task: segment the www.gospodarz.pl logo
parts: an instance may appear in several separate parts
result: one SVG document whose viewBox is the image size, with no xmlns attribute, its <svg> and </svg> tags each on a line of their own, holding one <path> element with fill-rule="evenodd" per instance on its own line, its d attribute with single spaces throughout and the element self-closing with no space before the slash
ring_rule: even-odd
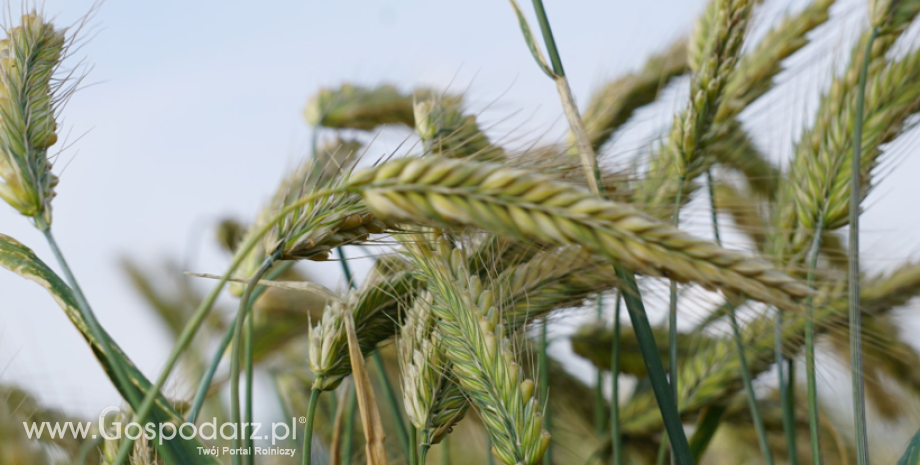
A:
<svg viewBox="0 0 920 465">
<path fill-rule="evenodd" d="M 22 422 L 29 439 L 42 439 L 46 434 L 52 439 L 71 437 L 75 439 L 96 439 L 100 436 L 106 440 L 117 440 L 125 438 L 132 440 L 145 439 L 149 442 L 158 442 L 161 446 L 163 442 L 178 438 L 187 439 L 215 440 L 219 437 L 226 441 L 244 438 L 248 438 L 254 441 L 270 441 L 273 446 L 285 440 L 297 441 L 297 425 L 305 423 L 305 417 L 291 418 L 290 422 L 276 422 L 264 429 L 262 423 L 243 423 L 239 424 L 228 422 L 218 424 L 216 417 L 211 421 L 198 424 L 187 422 L 177 425 L 173 423 L 157 423 L 149 422 L 142 425 L 136 422 L 123 423 L 117 419 L 124 417 L 117 407 L 108 407 L 101 412 L 95 430 L 92 422 Z M 288 455 L 288 451 L 293 454 L 294 449 L 271 449 L 255 447 L 252 453 L 256 455 Z M 199 452 L 210 455 L 218 455 L 222 452 L 233 455 L 250 453 L 247 451 L 236 451 L 225 447 L 221 449 L 205 447 Z M 114 413 L 116 420 L 107 422 L 105 418 Z"/>
</svg>

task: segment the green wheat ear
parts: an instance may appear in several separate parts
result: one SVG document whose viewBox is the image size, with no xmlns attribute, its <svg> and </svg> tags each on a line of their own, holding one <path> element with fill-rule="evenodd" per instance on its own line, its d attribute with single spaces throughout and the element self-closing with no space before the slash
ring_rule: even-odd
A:
<svg viewBox="0 0 920 465">
<path fill-rule="evenodd" d="M 66 44 L 64 31 L 58 31 L 36 12 L 22 16 L 21 25 L 7 30 L 7 38 L 0 42 L 0 179 L 0 197 L 25 216 L 42 219 L 44 224 L 51 224 L 51 202 L 58 179 L 51 172 L 52 165 L 47 156 L 47 149 L 57 142 L 55 114 L 58 102 L 54 92 L 60 87 L 60 83 L 52 83 L 53 74 L 65 54 Z"/>
</svg>

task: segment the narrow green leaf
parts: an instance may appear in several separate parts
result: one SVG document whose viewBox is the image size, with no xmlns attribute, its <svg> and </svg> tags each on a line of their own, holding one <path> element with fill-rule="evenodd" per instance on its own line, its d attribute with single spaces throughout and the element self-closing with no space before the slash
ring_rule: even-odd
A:
<svg viewBox="0 0 920 465">
<path fill-rule="evenodd" d="M 513 8 L 518 19 L 521 30 L 528 47 L 537 63 L 543 72 L 552 79 L 556 79 L 557 75 L 553 71 L 543 55 L 532 32 L 532 30 L 523 12 L 515 0 L 509 0 Z"/>
<path fill-rule="evenodd" d="M 897 463 L 897 465 L 920 465 L 920 430 L 913 437 L 909 443 L 902 457 Z"/>
<path fill-rule="evenodd" d="M 9 236 L 0 234 L 0 265 L 15 273 L 44 287 L 49 292 L 90 346 L 108 376 L 124 398 L 131 398 L 127 393 L 134 390 L 140 394 L 136 398 L 143 398 L 151 384 L 120 349 L 111 338 L 105 334 L 115 354 L 105 354 L 99 342 L 92 335 L 78 308 L 75 298 L 71 290 L 60 277 L 37 257 L 32 250 Z M 157 450 L 167 464 L 218 464 L 212 456 L 200 455 L 198 447 L 205 447 L 197 439 L 187 440 L 178 435 L 174 440 L 164 440 L 163 446 L 157 445 Z M 178 425 L 184 421 L 162 394 L 156 402 L 151 420 L 157 424 L 170 422 Z M 111 368 L 116 358 L 127 369 L 133 385 L 128 386 L 120 385 Z M 132 405 L 135 409 L 140 406 Z"/>
</svg>

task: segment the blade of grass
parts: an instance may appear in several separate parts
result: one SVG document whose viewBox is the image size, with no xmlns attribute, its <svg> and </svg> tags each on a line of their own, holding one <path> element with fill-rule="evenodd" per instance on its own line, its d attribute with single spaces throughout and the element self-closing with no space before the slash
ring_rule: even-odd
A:
<svg viewBox="0 0 920 465">
<path fill-rule="evenodd" d="M 623 283 L 622 293 L 643 357 L 667 432 L 671 442 L 672 453 L 676 456 L 677 463 L 681 465 L 693 465 L 694 461 L 690 453 L 689 444 L 666 377 L 664 368 L 651 326 L 648 319 L 634 275 L 631 271 L 616 264 L 615 268 L 617 276 Z"/>
<path fill-rule="evenodd" d="M 715 434 L 728 407 L 720 404 L 705 408 L 701 413 L 696 426 L 696 430 L 690 440 L 690 448 L 694 460 L 699 462 Z"/>
<path fill-rule="evenodd" d="M 873 45 L 880 32 L 879 27 L 874 27 L 867 43 L 859 78 L 854 129 L 853 130 L 853 148 L 850 186 L 849 213 L 850 217 L 848 257 L 849 261 L 848 286 L 849 308 L 849 323 L 854 419 L 856 430 L 856 452 L 858 465 L 869 465 L 864 382 L 862 366 L 862 330 L 860 304 L 859 219 L 861 197 L 861 163 L 862 133 L 864 121 L 865 91 L 869 64 Z"/>
</svg>

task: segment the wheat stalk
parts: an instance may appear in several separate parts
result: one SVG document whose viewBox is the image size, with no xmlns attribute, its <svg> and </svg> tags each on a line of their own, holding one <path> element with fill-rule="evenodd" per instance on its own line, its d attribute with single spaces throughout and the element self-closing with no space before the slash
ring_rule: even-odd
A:
<svg viewBox="0 0 920 465">
<path fill-rule="evenodd" d="M 796 308 L 791 299 L 809 296 L 810 290 L 797 281 L 777 271 L 765 262 L 721 248 L 710 242 L 698 239 L 642 214 L 629 206 L 599 199 L 578 188 L 544 176 L 490 164 L 429 157 L 397 159 L 355 174 L 348 183 L 349 187 L 362 193 L 367 204 L 379 217 L 437 224 L 475 226 L 503 235 L 563 245 L 577 244 L 641 272 L 655 276 L 666 275 L 683 282 L 694 281 L 708 288 L 723 287 L 784 308 Z"/>
</svg>

